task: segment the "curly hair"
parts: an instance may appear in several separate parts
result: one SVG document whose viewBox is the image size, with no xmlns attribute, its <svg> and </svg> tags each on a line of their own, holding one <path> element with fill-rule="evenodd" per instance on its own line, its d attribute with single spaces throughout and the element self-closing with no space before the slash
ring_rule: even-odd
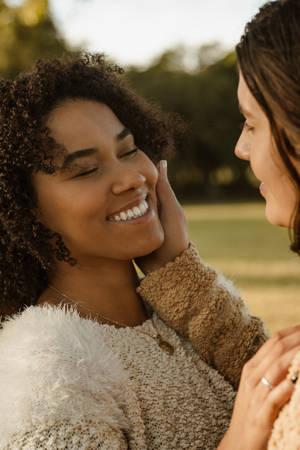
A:
<svg viewBox="0 0 300 450">
<path fill-rule="evenodd" d="M 258 13 L 245 27 L 245 32 L 236 48 L 238 64 L 249 89 L 267 116 L 269 121 L 278 152 L 296 187 L 298 194 L 298 202 L 290 226 L 293 231 L 291 249 L 300 255 L 300 177 L 290 158 L 300 160 L 300 4 L 299 0 L 275 0 L 267 3 L 261 7 Z"/>
<path fill-rule="evenodd" d="M 46 124 L 50 112 L 65 99 L 74 98 L 87 99 L 102 102 L 111 108 L 123 124 L 131 130 L 138 146 L 155 162 L 168 156 L 174 150 L 174 136 L 183 130 L 181 120 L 175 115 L 162 113 L 156 105 L 147 102 L 136 95 L 122 80 L 123 69 L 107 61 L 104 55 L 95 55 L 85 54 L 76 57 L 66 56 L 59 59 L 37 61 L 31 72 L 18 75 L 14 80 L 0 80 L 0 109 L 0 294 L 0 316 L 2 320 L 10 315 L 23 310 L 25 306 L 34 305 L 47 285 L 49 274 L 55 266 L 55 258 L 70 264 L 76 263 L 59 234 L 48 229 L 35 219 L 34 211 L 37 206 L 37 199 L 31 182 L 32 174 L 39 171 L 50 174 L 55 172 L 57 168 L 54 163 L 55 156 L 65 151 L 51 136 Z"/>
</svg>

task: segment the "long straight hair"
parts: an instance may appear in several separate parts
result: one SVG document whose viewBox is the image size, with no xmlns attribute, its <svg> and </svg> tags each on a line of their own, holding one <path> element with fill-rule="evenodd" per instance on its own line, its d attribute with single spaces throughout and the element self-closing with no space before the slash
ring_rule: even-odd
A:
<svg viewBox="0 0 300 450">
<path fill-rule="evenodd" d="M 300 0 L 276 0 L 265 4 L 247 25 L 239 43 L 236 48 L 239 66 L 248 87 L 268 118 L 278 152 L 297 190 L 298 196 L 298 202 L 291 220 L 291 249 L 300 255 L 300 177 L 290 158 L 300 159 Z"/>
</svg>

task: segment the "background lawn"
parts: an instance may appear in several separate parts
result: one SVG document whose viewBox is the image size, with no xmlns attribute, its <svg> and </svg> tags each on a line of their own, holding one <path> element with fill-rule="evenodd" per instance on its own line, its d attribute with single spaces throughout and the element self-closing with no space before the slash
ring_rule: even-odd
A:
<svg viewBox="0 0 300 450">
<path fill-rule="evenodd" d="M 300 258 L 289 250 L 288 230 L 275 227 L 268 223 L 264 215 L 264 203 L 237 203 L 235 204 L 207 205 L 188 205 L 184 207 L 189 226 L 190 238 L 196 245 L 202 258 L 208 263 L 217 268 L 233 281 L 235 285 L 240 291 L 252 314 L 258 315 L 263 318 L 270 332 L 293 325 L 300 322 Z"/>
</svg>

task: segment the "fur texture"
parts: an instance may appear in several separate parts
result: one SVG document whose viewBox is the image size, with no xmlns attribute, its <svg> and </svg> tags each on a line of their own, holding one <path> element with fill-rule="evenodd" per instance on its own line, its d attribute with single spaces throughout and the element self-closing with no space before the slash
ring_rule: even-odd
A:
<svg viewBox="0 0 300 450">
<path fill-rule="evenodd" d="M 79 421 L 84 417 L 102 419 L 103 423 L 116 428 L 125 430 L 129 427 L 123 411 L 124 405 L 124 387 L 127 382 L 127 376 L 121 364 L 102 340 L 97 322 L 81 318 L 76 310 L 63 307 L 55 308 L 48 305 L 43 307 L 29 307 L 21 314 L 15 316 L 8 321 L 0 332 L 0 384 L 1 390 L 0 413 L 0 448 L 3 448 L 11 436 L 18 431 L 40 426 L 42 421 L 51 425 L 54 421 L 70 419 Z"/>
</svg>

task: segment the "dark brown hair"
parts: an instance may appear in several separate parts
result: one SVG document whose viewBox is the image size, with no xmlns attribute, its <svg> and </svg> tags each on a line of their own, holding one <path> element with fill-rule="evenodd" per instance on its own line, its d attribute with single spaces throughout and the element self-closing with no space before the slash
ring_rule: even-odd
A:
<svg viewBox="0 0 300 450">
<path fill-rule="evenodd" d="M 244 34 L 236 48 L 239 67 L 248 86 L 253 95 L 264 111 L 269 120 L 276 145 L 280 155 L 298 191 L 298 204 L 292 222 L 293 233 L 291 249 L 300 255 L 300 176 L 291 161 L 291 156 L 300 160 L 300 0 L 277 0 L 265 4 L 254 18 L 246 25 Z"/>
<path fill-rule="evenodd" d="M 121 76 L 124 72 L 119 67 L 106 61 L 103 55 L 87 55 L 62 58 L 48 61 L 40 60 L 34 66 L 32 72 L 20 74 L 15 80 L 0 80 L 0 268 L 0 315 L 2 319 L 11 314 L 21 310 L 27 305 L 35 304 L 39 296 L 47 285 L 49 273 L 55 265 L 55 258 L 71 264 L 76 263 L 65 246 L 60 235 L 49 230 L 36 220 L 33 210 L 37 207 L 36 198 L 31 182 L 31 174 L 37 172 L 54 173 L 56 169 L 54 162 L 55 153 L 65 151 L 52 138 L 45 124 L 50 112 L 62 101 L 69 98 L 82 98 L 102 102 L 110 107 L 126 127 L 132 131 L 137 145 L 155 162 L 173 150 L 173 133 L 181 131 L 181 122 L 177 117 L 164 114 L 154 105 L 148 103 L 140 98 L 125 85 Z"/>
</svg>

